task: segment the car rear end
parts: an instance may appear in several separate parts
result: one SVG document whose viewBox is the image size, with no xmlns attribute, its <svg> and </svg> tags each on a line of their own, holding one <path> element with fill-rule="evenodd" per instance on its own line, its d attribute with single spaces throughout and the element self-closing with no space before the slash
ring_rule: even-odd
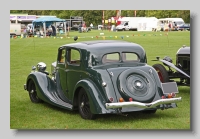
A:
<svg viewBox="0 0 200 139">
<path fill-rule="evenodd" d="M 181 97 L 176 98 L 176 93 L 178 93 L 176 83 L 168 83 L 162 84 L 159 79 L 156 71 L 152 67 L 142 63 L 140 64 L 134 64 L 127 66 L 122 64 L 115 67 L 104 66 L 99 69 L 95 69 L 96 73 L 99 77 L 93 79 L 94 82 L 98 82 L 100 84 L 97 84 L 98 88 L 105 100 L 105 109 L 114 109 L 116 113 L 121 113 L 137 111 L 164 109 L 173 108 L 177 107 L 176 103 L 181 102 Z"/>
</svg>

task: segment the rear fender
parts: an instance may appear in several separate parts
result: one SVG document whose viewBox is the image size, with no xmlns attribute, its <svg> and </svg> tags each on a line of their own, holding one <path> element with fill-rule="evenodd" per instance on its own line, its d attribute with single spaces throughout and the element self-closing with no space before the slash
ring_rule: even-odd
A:
<svg viewBox="0 0 200 139">
<path fill-rule="evenodd" d="M 172 63 L 165 60 L 159 59 L 160 61 L 175 69 L 176 70 L 189 78 L 191 77 L 184 72 L 178 68 Z"/>
<path fill-rule="evenodd" d="M 167 61 L 163 59 L 160 59 L 160 57 L 156 57 L 157 60 L 151 60 L 154 61 L 160 61 L 164 63 L 170 67 L 174 68 L 175 70 L 181 73 L 189 78 L 190 78 L 190 76 L 177 67 L 172 63 Z"/>
<path fill-rule="evenodd" d="M 84 88 L 84 89 L 86 92 L 88 96 L 90 104 L 90 108 L 91 112 L 95 114 L 112 113 L 116 113 L 116 111 L 112 109 L 106 109 L 105 107 L 105 103 L 107 103 L 105 98 L 101 95 L 102 91 L 101 93 L 92 81 L 88 79 L 84 79 L 84 80 L 79 81 L 76 86 L 74 92 L 75 92 L 74 95 L 74 99 L 72 100 L 76 100 L 79 92 L 75 90 L 82 88 Z"/>
</svg>

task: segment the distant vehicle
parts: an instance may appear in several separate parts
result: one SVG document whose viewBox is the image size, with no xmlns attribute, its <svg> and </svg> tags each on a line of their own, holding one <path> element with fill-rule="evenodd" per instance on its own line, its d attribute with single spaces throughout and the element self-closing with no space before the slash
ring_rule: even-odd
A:
<svg viewBox="0 0 200 139">
<path fill-rule="evenodd" d="M 153 66 L 156 70 L 157 71 L 161 82 L 163 83 L 167 82 L 171 82 L 176 81 L 177 85 L 182 86 L 190 86 L 190 46 L 185 46 L 185 45 L 179 49 L 176 54 L 176 59 L 175 64 L 171 63 L 173 62 L 171 58 L 167 56 L 162 59 L 158 58 L 160 57 L 155 57 L 158 59 L 155 61 L 159 61 L 163 63 L 161 64 L 154 64 Z M 172 69 L 172 68 L 176 70 L 175 71 L 173 70 Z"/>
<path fill-rule="evenodd" d="M 116 26 L 116 30 L 120 31 L 131 30 L 136 30 L 137 32 L 138 26 L 138 21 L 146 17 L 122 17 L 124 18 L 120 19 L 121 22 L 122 23 Z"/>
<path fill-rule="evenodd" d="M 21 23 L 10 23 L 10 35 L 17 35 L 17 36 L 21 35 Z"/>
<path fill-rule="evenodd" d="M 187 24 L 183 24 L 177 27 L 177 30 L 180 31 L 186 30 L 190 31 L 190 24 L 186 23 Z"/>
<path fill-rule="evenodd" d="M 169 26 L 168 26 L 170 22 L 172 24 L 172 28 L 170 29 L 175 30 L 175 24 L 174 24 L 175 22 L 177 27 L 178 27 L 186 23 L 184 21 L 182 18 L 160 18 L 159 20 L 158 18 L 158 23 L 157 30 L 164 31 L 169 29 Z"/>
</svg>

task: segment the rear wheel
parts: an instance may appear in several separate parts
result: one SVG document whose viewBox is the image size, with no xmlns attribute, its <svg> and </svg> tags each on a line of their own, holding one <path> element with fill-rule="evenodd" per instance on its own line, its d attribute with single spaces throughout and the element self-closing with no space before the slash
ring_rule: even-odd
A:
<svg viewBox="0 0 200 139">
<path fill-rule="evenodd" d="M 93 119 L 95 118 L 95 114 L 93 114 L 91 113 L 89 99 L 84 89 L 81 89 L 78 96 L 78 104 L 79 112 L 82 118 L 85 119 Z"/>
<path fill-rule="evenodd" d="M 164 66 L 160 64 L 157 64 L 153 65 L 154 68 L 157 72 L 161 82 L 163 82 L 161 83 L 169 82 L 169 78 L 168 73 Z"/>
<path fill-rule="evenodd" d="M 43 102 L 37 95 L 35 83 L 31 80 L 29 83 L 28 91 L 29 93 L 30 100 L 34 103 L 39 103 Z"/>
</svg>

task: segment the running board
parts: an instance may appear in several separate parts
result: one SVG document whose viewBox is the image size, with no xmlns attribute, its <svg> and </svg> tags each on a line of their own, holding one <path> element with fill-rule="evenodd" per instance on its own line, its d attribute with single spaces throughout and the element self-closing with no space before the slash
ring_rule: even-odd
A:
<svg viewBox="0 0 200 139">
<path fill-rule="evenodd" d="M 57 92 L 51 92 L 47 91 L 49 92 L 44 92 L 44 95 L 48 98 L 47 102 L 57 106 L 60 107 L 71 110 L 73 109 L 73 105 L 71 105 L 71 104 L 64 101 L 58 96 Z"/>
</svg>

